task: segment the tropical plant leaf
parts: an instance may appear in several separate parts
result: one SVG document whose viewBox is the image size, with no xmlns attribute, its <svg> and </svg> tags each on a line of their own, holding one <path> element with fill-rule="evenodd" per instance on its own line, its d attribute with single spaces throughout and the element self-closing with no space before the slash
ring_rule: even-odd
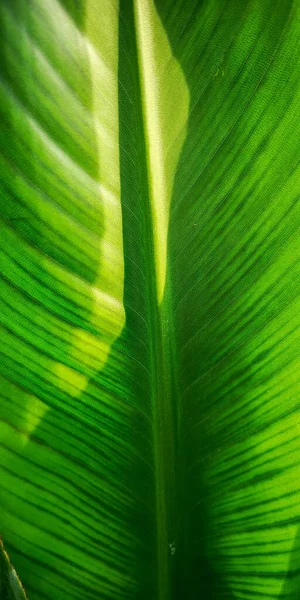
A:
<svg viewBox="0 0 300 600">
<path fill-rule="evenodd" d="M 15 570 L 11 564 L 8 556 L 4 549 L 2 541 L 0 539 L 0 596 L 2 600 L 26 600 L 26 595 L 21 583 L 17 575 Z"/>
<path fill-rule="evenodd" d="M 0 495 L 0 534 L 31 600 L 182 600 L 255 600 L 297 599 L 300 593 L 299 318 L 299 264 L 300 8 L 294 0 L 100 0 L 2 0 L 0 7 L 1 34 L 0 127 L 1 226 Z"/>
</svg>

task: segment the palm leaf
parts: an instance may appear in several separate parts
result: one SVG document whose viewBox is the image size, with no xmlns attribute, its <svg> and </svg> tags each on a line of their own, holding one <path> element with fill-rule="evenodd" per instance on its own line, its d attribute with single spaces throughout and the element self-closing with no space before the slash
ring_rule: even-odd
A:
<svg viewBox="0 0 300 600">
<path fill-rule="evenodd" d="M 299 357 L 299 101 L 300 25 L 299 7 L 295 1 L 181 0 L 77 0 L 3 0 L 0 7 L 1 31 L 1 216 L 0 505 L 0 534 L 31 600 L 122 599 L 296 599 L 299 594 Z"/>
</svg>

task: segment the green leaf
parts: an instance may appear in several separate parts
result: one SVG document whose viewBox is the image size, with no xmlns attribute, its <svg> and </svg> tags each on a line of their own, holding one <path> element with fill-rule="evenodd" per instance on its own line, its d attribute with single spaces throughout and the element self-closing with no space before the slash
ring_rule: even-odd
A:
<svg viewBox="0 0 300 600">
<path fill-rule="evenodd" d="M 0 7 L 1 47 L 0 106 L 1 326 L 0 379 L 0 534 L 31 600 L 183 600 L 296 600 L 300 594 L 299 531 L 300 520 L 299 455 L 299 259 L 300 17 L 298 4 L 292 0 L 176 0 L 2 0 Z"/>
<path fill-rule="evenodd" d="M 0 539 L 0 591 L 1 599 L 6 600 L 26 600 L 26 595 L 23 589 L 20 581 L 15 570 L 11 564 L 8 556 L 4 549 L 2 541 Z"/>
</svg>

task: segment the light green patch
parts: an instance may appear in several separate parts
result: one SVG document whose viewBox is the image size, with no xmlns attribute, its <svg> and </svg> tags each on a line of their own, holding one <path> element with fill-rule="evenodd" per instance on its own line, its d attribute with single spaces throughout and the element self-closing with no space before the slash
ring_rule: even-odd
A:
<svg viewBox="0 0 300 600">
<path fill-rule="evenodd" d="M 96 152 L 98 163 L 98 178 L 94 182 L 102 219 L 102 232 L 99 246 L 93 256 L 99 265 L 95 280 L 88 292 L 90 299 L 89 308 L 89 322 L 92 328 L 97 331 L 97 336 L 80 328 L 72 328 L 69 353 L 83 373 L 61 363 L 56 363 L 53 369 L 55 383 L 63 390 L 73 396 L 81 394 L 88 384 L 90 377 L 103 368 L 107 361 L 112 345 L 122 332 L 125 322 L 125 313 L 123 304 L 124 282 L 124 268 L 121 203 L 120 198 L 118 87 L 118 21 L 119 17 L 118 4 L 107 0 L 101 1 L 101 7 L 92 0 L 88 0 L 85 9 L 85 35 L 82 34 L 82 43 L 86 46 L 89 63 L 92 92 L 91 114 L 95 133 Z M 66 14 L 61 17 L 70 20 Z"/>
<path fill-rule="evenodd" d="M 180 155 L 186 134 L 189 109 L 189 90 L 180 64 L 173 54 L 168 37 L 157 12 L 153 0 L 135 0 L 134 4 L 140 75 L 143 104 L 143 111 L 148 171 L 152 217 L 157 293 L 158 302 L 161 303 L 163 298 L 166 278 L 169 213 L 174 180 Z"/>
</svg>

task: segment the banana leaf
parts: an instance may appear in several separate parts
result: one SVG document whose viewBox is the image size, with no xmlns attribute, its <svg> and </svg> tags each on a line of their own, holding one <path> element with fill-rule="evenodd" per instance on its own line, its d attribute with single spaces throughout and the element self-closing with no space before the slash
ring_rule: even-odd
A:
<svg viewBox="0 0 300 600">
<path fill-rule="evenodd" d="M 0 92 L 0 302 L 0 536 L 30 600 L 297 600 L 300 596 L 300 412 L 299 408 L 300 104 L 300 7 L 297 0 L 2 0 L 0 5 L 1 57 Z M 22 598 L 11 591 L 12 568 L 3 553 L 1 598 Z"/>
</svg>

